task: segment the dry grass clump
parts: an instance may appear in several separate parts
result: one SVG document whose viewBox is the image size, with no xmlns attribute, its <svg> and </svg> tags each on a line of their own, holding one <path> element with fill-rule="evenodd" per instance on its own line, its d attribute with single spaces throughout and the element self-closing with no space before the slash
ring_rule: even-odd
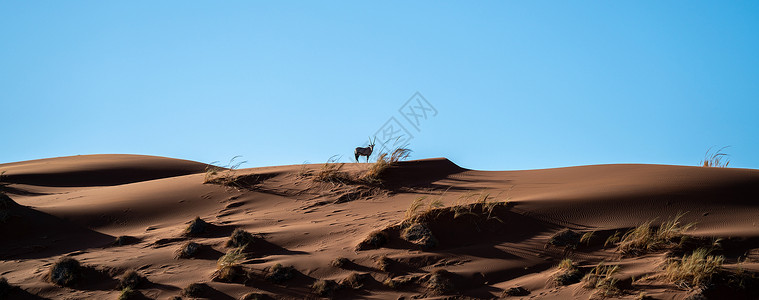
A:
<svg viewBox="0 0 759 300">
<path fill-rule="evenodd" d="M 175 258 L 189 258 L 193 257 L 197 254 L 199 250 L 201 245 L 197 243 L 193 242 L 188 242 L 184 244 L 175 252 Z"/>
<path fill-rule="evenodd" d="M 197 297 L 195 298 L 201 297 L 208 293 L 211 289 L 207 284 L 203 283 L 193 283 L 185 287 L 182 291 L 182 295 L 189 297 Z"/>
<path fill-rule="evenodd" d="M 208 229 L 210 227 L 208 223 L 203 220 L 199 217 L 197 217 L 192 221 L 191 221 L 187 228 L 185 230 L 185 234 L 193 236 L 198 235 L 205 233 Z"/>
<path fill-rule="evenodd" d="M 214 280 L 224 282 L 234 282 L 239 279 L 246 277 L 247 274 L 240 264 L 247 258 L 243 250 L 245 248 L 239 247 L 229 251 L 217 260 L 217 270 L 213 275 Z"/>
<path fill-rule="evenodd" d="M 62 286 L 72 286 L 83 277 L 83 268 L 77 260 L 69 257 L 64 257 L 52 265 L 50 268 L 47 276 L 48 280 L 55 284 Z"/>
<path fill-rule="evenodd" d="M 702 160 L 700 164 L 704 167 L 721 167 L 723 168 L 728 166 L 730 162 L 728 154 L 721 152 L 725 149 L 731 146 L 726 146 L 712 152 L 713 146 L 709 148 L 705 155 L 704 160 Z"/>
<path fill-rule="evenodd" d="M 332 294 L 339 286 L 334 280 L 317 280 L 317 281 L 313 283 L 311 287 L 314 293 L 315 293 L 321 296 L 328 296 Z"/>
<path fill-rule="evenodd" d="M 556 233 L 549 239 L 548 244 L 559 247 L 564 247 L 574 249 L 576 249 L 578 245 L 581 241 L 583 234 L 579 233 L 567 228 L 564 228 Z"/>
<path fill-rule="evenodd" d="M 502 293 L 502 297 L 511 296 L 511 297 L 520 296 L 526 296 L 530 294 L 530 291 L 520 286 L 516 286 L 518 287 L 513 287 L 506 290 Z"/>
<path fill-rule="evenodd" d="M 388 169 L 396 164 L 400 161 L 407 159 L 412 151 L 404 146 L 394 149 L 391 154 L 385 153 L 381 153 L 378 157 L 376 162 L 372 164 L 366 172 L 360 179 L 364 181 L 370 183 L 377 183 L 381 182 L 381 178 L 384 172 Z"/>
<path fill-rule="evenodd" d="M 574 264 L 571 259 L 563 259 L 558 266 L 558 272 L 553 275 L 553 281 L 557 284 L 561 286 L 572 284 L 579 282 L 582 278 L 582 274 L 578 268 Z"/>
<path fill-rule="evenodd" d="M 128 288 L 135 289 L 139 287 L 142 284 L 147 281 L 147 279 L 134 270 L 130 270 L 125 272 L 120 279 L 118 287 L 120 289 L 124 289 Z"/>
<path fill-rule="evenodd" d="M 583 277 L 582 281 L 585 283 L 585 287 L 595 289 L 594 295 L 604 297 L 608 297 L 621 294 L 621 290 L 618 285 L 619 280 L 613 276 L 619 269 L 619 265 L 606 265 L 602 263 L 595 267 Z"/>
<path fill-rule="evenodd" d="M 285 267 L 278 263 L 266 269 L 266 274 L 265 278 L 275 283 L 281 283 L 291 279 L 295 276 L 295 269 L 291 266 Z"/>
<path fill-rule="evenodd" d="M 691 255 L 686 255 L 679 259 L 673 259 L 668 262 L 665 268 L 664 275 L 666 279 L 681 287 L 692 288 L 699 286 L 704 285 L 710 281 L 713 275 L 719 271 L 724 261 L 724 256 L 719 256 L 709 255 L 710 251 L 704 248 L 700 248 L 693 251 Z"/>
<path fill-rule="evenodd" d="M 421 278 L 424 280 L 424 284 L 427 289 L 436 293 L 442 294 L 451 292 L 455 290 L 455 286 L 453 280 L 454 274 L 444 269 L 438 269 Z"/>
<path fill-rule="evenodd" d="M 412 223 L 407 226 L 403 229 L 401 233 L 401 237 L 405 240 L 410 242 L 420 247 L 424 250 L 432 248 L 438 245 L 438 240 L 433 236 L 432 232 L 426 224 L 420 223 Z"/>
<path fill-rule="evenodd" d="M 661 250 L 674 245 L 677 239 L 682 237 L 684 233 L 695 225 L 694 223 L 684 224 L 680 222 L 681 215 L 677 215 L 675 218 L 662 224 L 657 228 L 652 227 L 651 221 L 645 223 L 627 232 L 621 239 L 619 246 L 620 251 L 625 255 L 631 256 L 638 255 L 651 251 Z"/>
<path fill-rule="evenodd" d="M 386 232 L 382 231 L 375 231 L 371 233 L 370 232 L 369 236 L 357 245 L 356 250 L 360 250 L 377 249 L 385 245 L 389 240 L 389 236 Z"/>
<path fill-rule="evenodd" d="M 133 288 L 127 287 L 122 289 L 120 295 L 119 294 L 118 300 L 128 300 L 143 299 L 147 299 L 141 292 Z"/>
<path fill-rule="evenodd" d="M 207 166 L 205 172 L 204 183 L 208 183 L 224 185 L 231 186 L 229 185 L 234 185 L 235 181 L 234 179 L 236 171 L 241 165 L 248 161 L 234 162 L 241 156 L 236 156 L 231 159 L 227 165 L 223 166 L 219 166 L 213 165 L 219 162 L 213 162 Z"/>
<path fill-rule="evenodd" d="M 340 282 L 340 286 L 352 289 L 359 289 L 363 287 L 364 282 L 365 282 L 373 277 L 369 273 L 362 273 L 353 272 L 349 276 L 345 278 Z"/>
<path fill-rule="evenodd" d="M 255 242 L 256 237 L 252 234 L 240 228 L 234 230 L 226 244 L 227 247 L 243 248 L 243 249 L 247 248 Z"/>
<path fill-rule="evenodd" d="M 315 181 L 326 182 L 335 184 L 340 183 L 346 183 L 351 181 L 351 180 L 348 174 L 342 170 L 345 164 L 343 163 L 338 163 L 336 158 L 333 156 L 317 171 L 311 175 Z"/>
<path fill-rule="evenodd" d="M 351 262 L 350 260 L 344 257 L 339 257 L 335 259 L 330 263 L 331 266 L 339 268 L 342 268 L 350 264 Z"/>
</svg>

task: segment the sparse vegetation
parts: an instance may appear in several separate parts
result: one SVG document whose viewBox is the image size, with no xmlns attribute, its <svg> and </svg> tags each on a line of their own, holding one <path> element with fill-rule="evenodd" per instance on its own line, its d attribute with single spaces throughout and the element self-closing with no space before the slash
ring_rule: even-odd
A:
<svg viewBox="0 0 759 300">
<path fill-rule="evenodd" d="M 315 293 L 321 296 L 328 296 L 332 294 L 339 286 L 334 280 L 317 280 L 317 281 L 313 283 L 311 287 L 314 292 Z"/>
<path fill-rule="evenodd" d="M 255 241 L 255 236 L 249 232 L 246 231 L 240 228 L 234 230 L 226 244 L 227 247 L 241 248 L 245 249 L 252 245 Z"/>
<path fill-rule="evenodd" d="M 185 234 L 193 236 L 199 235 L 206 232 L 208 230 L 209 224 L 203 220 L 199 217 L 197 217 L 192 221 L 190 222 L 189 226 L 185 229 Z"/>
<path fill-rule="evenodd" d="M 68 257 L 64 257 L 52 265 L 49 271 L 48 276 L 48 280 L 55 284 L 62 286 L 70 286 L 75 285 L 77 281 L 81 279 L 82 275 L 83 268 L 78 261 L 72 258 Z"/>
<path fill-rule="evenodd" d="M 530 291 L 520 286 L 516 286 L 518 287 L 513 287 L 508 289 L 503 292 L 503 296 L 513 296 L 511 297 L 518 296 L 526 296 L 530 294 Z"/>
<path fill-rule="evenodd" d="M 120 294 L 118 298 L 118 300 L 126 300 L 141 299 L 145 299 L 145 296 L 139 291 L 135 289 L 130 287 L 127 287 L 122 289 Z"/>
<path fill-rule="evenodd" d="M 147 281 L 147 279 L 134 270 L 129 270 L 123 274 L 120 280 L 118 288 L 121 289 L 125 289 L 129 288 L 132 289 L 136 289 L 142 284 Z"/>
<path fill-rule="evenodd" d="M 701 161 L 701 165 L 704 167 L 721 167 L 723 168 L 728 166 L 730 162 L 728 154 L 721 152 L 731 146 L 726 146 L 714 151 L 712 146 L 707 151 L 705 155 L 704 160 Z"/>
<path fill-rule="evenodd" d="M 433 236 L 432 232 L 428 227 L 428 226 L 422 223 L 412 223 L 403 229 L 401 233 L 401 237 L 405 240 L 410 242 L 420 247 L 425 250 L 432 248 L 438 245 L 438 240 Z"/>
<path fill-rule="evenodd" d="M 293 278 L 295 275 L 295 269 L 291 266 L 285 267 L 278 263 L 266 269 L 266 273 L 267 273 L 265 277 L 266 279 L 276 283 L 282 283 Z"/>
<path fill-rule="evenodd" d="M 184 244 L 175 252 L 175 258 L 189 258 L 193 257 L 197 254 L 199 249 L 201 245 L 197 243 L 193 242 L 188 242 Z"/>
<path fill-rule="evenodd" d="M 369 236 L 356 246 L 356 250 L 361 250 L 376 249 L 381 247 L 385 245 L 389 240 L 389 236 L 386 232 L 382 231 L 375 231 L 371 233 L 370 232 Z"/>
<path fill-rule="evenodd" d="M 315 181 L 326 182 L 336 184 L 349 182 L 350 178 L 346 172 L 342 171 L 343 166 L 344 168 L 344 163 L 338 163 L 334 155 L 323 165 L 321 169 L 317 171 L 313 174 L 313 178 Z"/>
<path fill-rule="evenodd" d="M 418 275 L 406 275 L 404 276 L 399 276 L 388 278 L 387 279 L 383 281 L 383 285 L 393 289 L 397 289 L 414 281 L 418 279 Z"/>
<path fill-rule="evenodd" d="M 339 257 L 330 262 L 331 266 L 339 268 L 343 268 L 352 262 L 348 259 L 344 257 Z"/>
<path fill-rule="evenodd" d="M 365 282 L 373 277 L 367 273 L 360 273 L 354 272 L 340 282 L 340 286 L 353 289 L 359 289 L 363 287 L 364 282 Z"/>
<path fill-rule="evenodd" d="M 393 260 L 384 255 L 377 258 L 376 262 L 378 269 L 387 272 L 390 268 L 393 263 Z"/>
<path fill-rule="evenodd" d="M 571 259 L 563 259 L 558 266 L 558 272 L 554 274 L 553 279 L 555 283 L 562 286 L 576 283 L 580 281 L 582 274 L 579 270 L 574 264 Z"/>
<path fill-rule="evenodd" d="M 201 283 L 193 283 L 185 287 L 182 291 L 182 295 L 189 297 L 201 297 L 205 294 L 211 289 L 207 284 Z"/>
<path fill-rule="evenodd" d="M 643 254 L 650 251 L 660 250 L 677 244 L 676 239 L 681 238 L 685 232 L 694 226 L 694 223 L 684 224 L 680 222 L 681 215 L 677 215 L 676 217 L 662 224 L 658 228 L 654 228 L 651 221 L 645 223 L 627 232 L 621 239 L 619 246 L 620 251 L 625 255 L 631 256 Z"/>
<path fill-rule="evenodd" d="M 548 244 L 559 247 L 565 247 L 571 249 L 576 249 L 578 245 L 581 241 L 583 235 L 568 228 L 564 228 L 556 233 L 549 239 Z"/>
<path fill-rule="evenodd" d="M 273 299 L 272 297 L 267 294 L 261 293 L 249 293 L 244 295 L 239 299 L 242 300 L 266 300 Z"/>
<path fill-rule="evenodd" d="M 607 297 L 621 294 L 621 290 L 618 286 L 618 279 L 612 276 L 619 270 L 619 265 L 606 265 L 602 263 L 595 267 L 583 277 L 582 281 L 585 283 L 585 287 L 595 289 L 595 296 Z"/>
<path fill-rule="evenodd" d="M 228 251 L 225 255 L 224 255 L 217 260 L 217 270 L 214 275 L 214 280 L 225 282 L 234 282 L 238 279 L 246 276 L 247 274 L 240 264 L 246 257 L 243 246 Z"/>
<path fill-rule="evenodd" d="M 360 179 L 368 183 L 378 183 L 382 181 L 382 176 L 386 170 L 398 163 L 400 161 L 407 159 L 412 151 L 405 146 L 401 146 L 393 150 L 391 154 L 385 153 L 380 153 L 378 157 L 376 162 L 372 164 L 363 176 L 362 175 Z"/>
<path fill-rule="evenodd" d="M 235 184 L 234 176 L 238 168 L 243 164 L 247 163 L 247 161 L 234 162 L 241 156 L 236 156 L 231 159 L 227 165 L 223 166 L 219 166 L 213 165 L 219 162 L 213 162 L 207 166 L 205 172 L 204 183 L 218 184 L 223 185 L 230 186 L 234 186 Z"/>
<path fill-rule="evenodd" d="M 423 277 L 425 283 L 425 287 L 432 292 L 442 294 L 451 292 L 455 290 L 453 279 L 454 274 L 444 269 L 438 269 Z"/>
<path fill-rule="evenodd" d="M 710 250 L 703 248 L 699 248 L 690 255 L 686 255 L 679 259 L 671 259 L 667 264 L 665 268 L 665 276 L 670 281 L 681 287 L 692 288 L 703 285 L 709 282 L 714 274 L 719 271 L 724 260 L 723 256 L 710 255 Z"/>
</svg>

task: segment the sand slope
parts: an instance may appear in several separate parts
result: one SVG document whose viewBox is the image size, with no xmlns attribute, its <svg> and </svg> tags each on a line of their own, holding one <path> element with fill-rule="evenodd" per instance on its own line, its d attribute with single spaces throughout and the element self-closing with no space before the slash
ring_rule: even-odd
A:
<svg viewBox="0 0 759 300">
<path fill-rule="evenodd" d="M 667 251 L 624 258 L 616 247 L 590 246 L 571 249 L 547 245 L 550 237 L 566 227 L 580 232 L 595 231 L 598 238 L 653 220 L 655 225 L 682 213 L 682 221 L 697 223 L 687 234 L 707 239 L 721 238 L 727 268 L 734 267 L 740 256 L 743 269 L 757 270 L 759 255 L 759 170 L 656 165 L 600 165 L 525 171 L 480 171 L 463 169 L 444 158 L 402 162 L 385 173 L 382 184 L 364 184 L 352 181 L 330 183 L 314 181 L 310 175 L 322 169 L 322 164 L 258 168 L 219 173 L 234 180 L 228 185 L 204 183 L 206 164 L 167 158 L 131 155 L 94 155 L 46 159 L 0 165 L 0 171 L 5 171 L 3 190 L 19 205 L 4 210 L 7 217 L 0 224 L 0 276 L 26 291 L 25 297 L 117 299 L 117 278 L 127 270 L 136 269 L 151 281 L 139 287 L 140 292 L 153 300 L 178 296 L 190 283 L 201 282 L 211 287 L 204 296 L 216 299 L 237 299 L 249 292 L 265 293 L 276 298 L 318 298 L 310 286 L 317 280 L 341 280 L 355 271 L 371 275 L 360 289 L 340 289 L 330 295 L 335 298 L 395 299 L 401 296 L 499 298 L 506 289 L 520 285 L 531 292 L 524 298 L 587 299 L 595 292 L 579 283 L 559 287 L 552 281 L 559 260 L 569 256 L 578 266 L 593 266 L 605 260 L 622 266 L 617 276 L 628 286 L 619 297 L 632 299 L 641 291 L 660 299 L 681 299 L 697 291 L 657 281 L 630 281 L 659 271 Z M 241 266 L 251 276 L 231 283 L 212 281 L 218 258 L 230 249 L 225 244 L 235 227 L 260 235 Z M 399 225 L 406 217 L 409 206 L 421 196 L 423 205 L 416 212 L 426 212 L 433 201 L 449 208 L 428 212 L 424 220 L 438 243 L 428 249 L 402 239 Z M 56 286 L 44 279 L 49 266 L 63 256 L 73 257 L 103 276 L 89 278 L 73 288 Z M 477 213 L 454 217 L 451 206 L 470 207 L 488 193 L 486 202 L 509 201 L 485 215 Z M 297 275 L 281 285 L 264 279 L 265 269 L 277 263 L 295 268 Z M 391 241 L 376 249 L 355 250 L 357 245 L 377 229 L 388 233 Z M 454 286 L 446 292 L 429 288 L 431 273 L 439 268 L 452 272 L 441 275 Z M 183 232 L 196 215 L 213 225 L 205 233 L 190 237 Z M 175 252 L 189 240 L 203 245 L 197 257 L 176 259 Z M 356 179 L 369 164 L 345 164 L 341 170 Z M 382 284 L 387 278 L 416 278 L 409 284 L 394 289 Z M 133 236 L 132 244 L 112 245 L 116 236 Z M 352 261 L 338 268 L 330 263 L 338 256 Z M 390 258 L 387 267 L 379 267 L 380 256 Z"/>
</svg>

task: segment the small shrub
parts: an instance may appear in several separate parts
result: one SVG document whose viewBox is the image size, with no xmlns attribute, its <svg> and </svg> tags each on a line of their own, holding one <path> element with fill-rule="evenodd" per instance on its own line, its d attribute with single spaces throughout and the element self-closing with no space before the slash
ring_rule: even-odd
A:
<svg viewBox="0 0 759 300">
<path fill-rule="evenodd" d="M 351 263 L 352 262 L 348 259 L 344 257 L 338 257 L 330 263 L 332 267 L 343 268 L 347 266 L 347 265 Z"/>
<path fill-rule="evenodd" d="M 508 289 L 503 292 L 503 296 L 526 296 L 530 294 L 530 291 L 529 291 L 524 288 L 520 286 L 516 286 L 518 287 L 513 287 Z"/>
<path fill-rule="evenodd" d="M 548 244 L 559 247 L 564 247 L 572 249 L 576 249 L 577 245 L 579 244 L 582 237 L 582 234 L 579 233 L 567 228 L 566 228 L 559 231 L 555 234 L 549 239 Z"/>
<path fill-rule="evenodd" d="M 228 186 L 235 185 L 235 181 L 234 179 L 236 171 L 241 165 L 246 163 L 247 161 L 236 162 L 234 161 L 241 156 L 236 156 L 231 159 L 227 165 L 222 167 L 213 164 L 218 162 L 213 162 L 206 167 L 205 174 L 204 183 L 208 183 L 224 185 Z"/>
<path fill-rule="evenodd" d="M 344 287 L 354 289 L 358 289 L 362 288 L 364 283 L 372 277 L 369 273 L 362 273 L 364 274 L 354 272 L 340 282 L 340 285 Z"/>
<path fill-rule="evenodd" d="M 146 297 L 139 291 L 135 289 L 130 287 L 127 287 L 122 289 L 120 294 L 118 298 L 118 300 L 128 300 L 141 299 L 145 299 Z"/>
<path fill-rule="evenodd" d="M 333 280 L 317 280 L 317 281 L 313 283 L 311 287 L 312 287 L 313 292 L 321 296 L 328 296 L 330 295 L 339 287 L 337 283 Z"/>
<path fill-rule="evenodd" d="M 188 242 L 184 244 L 175 252 L 175 258 L 189 258 L 193 257 L 197 254 L 199 250 L 201 245 L 197 243 L 193 242 Z"/>
<path fill-rule="evenodd" d="M 208 292 L 211 288 L 206 284 L 202 283 L 193 283 L 185 287 L 182 291 L 182 295 L 189 297 L 201 297 L 208 293 Z"/>
<path fill-rule="evenodd" d="M 553 275 L 553 280 L 556 284 L 561 286 L 573 284 L 578 282 L 582 279 L 582 274 L 573 263 L 570 259 L 565 259 L 560 262 L 558 267 L 559 271 Z"/>
<path fill-rule="evenodd" d="M 233 232 L 226 244 L 227 247 L 243 248 L 247 248 L 255 242 L 255 238 L 254 235 L 240 228 L 236 228 Z"/>
<path fill-rule="evenodd" d="M 665 268 L 665 275 L 668 280 L 679 286 L 691 288 L 704 285 L 710 281 L 712 276 L 719 271 L 724 260 L 724 256 L 717 256 L 709 255 L 710 251 L 704 248 L 700 248 L 692 252 L 692 254 L 683 256 L 680 260 L 674 259 L 669 261 Z"/>
<path fill-rule="evenodd" d="M 404 146 L 395 149 L 391 154 L 385 153 L 381 153 L 378 157 L 376 162 L 372 164 L 366 172 L 361 178 L 364 181 L 370 183 L 377 183 L 381 182 L 381 178 L 385 171 L 402 160 L 406 160 L 412 151 Z"/>
<path fill-rule="evenodd" d="M 316 181 L 332 183 L 345 183 L 350 181 L 350 178 L 347 173 L 343 172 L 342 169 L 344 167 L 344 163 L 338 163 L 334 155 L 324 164 L 320 170 L 313 174 L 313 179 Z"/>
<path fill-rule="evenodd" d="M 438 269 L 429 274 L 426 279 L 425 283 L 425 287 L 430 290 L 434 292 L 442 294 L 450 292 L 455 290 L 455 288 L 452 277 L 453 277 L 453 273 L 443 269 Z"/>
<path fill-rule="evenodd" d="M 423 249 L 429 249 L 434 247 L 438 245 L 437 239 L 432 235 L 432 231 L 425 224 L 417 223 L 413 223 L 408 226 L 402 231 L 401 236 L 403 239 L 421 247 Z"/>
<path fill-rule="evenodd" d="M 125 288 L 136 289 L 142 284 L 147 281 L 144 277 L 134 270 L 130 270 L 126 272 L 121 276 L 118 288 L 121 289 L 127 289 Z"/>
<path fill-rule="evenodd" d="M 199 235 L 206 232 L 208 230 L 209 224 L 203 220 L 199 217 L 196 217 L 189 225 L 184 232 L 188 235 Z"/>
<path fill-rule="evenodd" d="M 246 257 L 242 247 L 228 251 L 224 256 L 223 256 L 218 259 L 217 264 L 217 270 L 214 275 L 214 280 L 225 282 L 233 282 L 240 278 L 245 277 L 247 274 L 240 264 Z"/>
<path fill-rule="evenodd" d="M 371 233 L 367 238 L 357 245 L 356 250 L 360 250 L 377 249 L 385 245 L 389 240 L 389 236 L 386 232 L 382 231 L 375 231 Z"/>
<path fill-rule="evenodd" d="M 77 281 L 81 279 L 82 275 L 83 268 L 78 261 L 72 258 L 68 257 L 64 257 L 54 264 L 51 267 L 48 274 L 48 279 L 53 283 L 62 286 L 70 286 L 74 285 Z"/>
<path fill-rule="evenodd" d="M 267 273 L 265 277 L 266 279 L 276 283 L 280 283 L 284 282 L 293 278 L 295 274 L 295 269 L 291 266 L 285 267 L 278 263 L 267 269 Z"/>
</svg>

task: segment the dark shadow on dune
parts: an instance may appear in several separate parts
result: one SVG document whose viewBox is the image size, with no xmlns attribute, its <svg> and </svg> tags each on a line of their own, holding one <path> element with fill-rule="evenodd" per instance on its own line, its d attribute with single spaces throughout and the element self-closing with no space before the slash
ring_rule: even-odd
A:
<svg viewBox="0 0 759 300">
<path fill-rule="evenodd" d="M 121 167 L 105 168 L 90 170 L 80 170 L 67 172 L 51 173 L 23 174 L 13 174 L 5 175 L 4 180 L 9 183 L 25 184 L 41 186 L 60 187 L 101 186 L 111 186 L 167 178 L 187 175 L 199 173 L 204 171 L 204 167 L 200 164 L 196 167 L 187 167 L 165 168 L 149 166 Z"/>
<path fill-rule="evenodd" d="M 295 251 L 289 250 L 278 245 L 272 243 L 262 238 L 257 238 L 253 244 L 254 245 L 249 246 L 246 252 L 249 252 L 255 256 L 274 255 L 297 255 L 308 254 L 308 252 L 299 251 Z"/>
<path fill-rule="evenodd" d="M 0 234 L 3 238 L 3 243 L 0 243 L 0 259 L 33 259 L 54 256 L 74 251 L 110 245 L 115 240 L 112 236 L 100 233 L 25 206 L 14 204 L 12 208 L 2 210 L 8 216 L 0 226 Z"/>
</svg>

